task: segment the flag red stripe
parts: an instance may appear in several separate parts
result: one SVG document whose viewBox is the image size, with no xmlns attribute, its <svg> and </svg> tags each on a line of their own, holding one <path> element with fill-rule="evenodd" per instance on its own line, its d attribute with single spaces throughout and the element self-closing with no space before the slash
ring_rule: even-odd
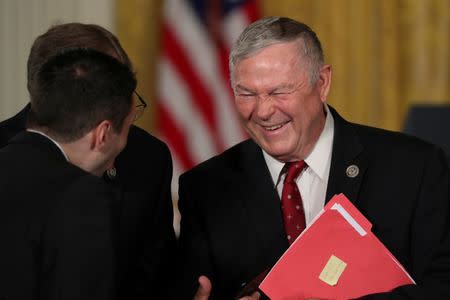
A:
<svg viewBox="0 0 450 300">
<path fill-rule="evenodd" d="M 229 57 L 229 50 L 225 45 L 225 43 L 222 39 L 219 46 L 218 47 L 218 58 L 220 66 L 221 74 L 226 87 L 228 94 L 229 92 L 230 106 L 234 107 L 234 95 L 229 79 L 229 63 L 228 65 Z M 244 129 L 242 127 L 241 133 L 241 137 L 247 137 L 247 135 Z M 238 118 L 235 119 L 238 120 Z"/>
<path fill-rule="evenodd" d="M 157 103 L 156 108 L 159 121 L 159 131 L 166 141 L 171 147 L 171 151 L 177 156 L 184 170 L 190 169 L 195 165 L 194 160 L 188 152 L 187 149 L 189 149 L 183 131 L 177 125 L 171 114 L 169 113 L 162 104 L 161 99 Z"/>
<path fill-rule="evenodd" d="M 246 2 L 243 7 L 243 10 L 247 16 L 249 23 L 252 22 L 256 21 L 260 16 L 259 7 L 255 0 L 250 0 Z"/>
<path fill-rule="evenodd" d="M 206 122 L 214 141 L 213 141 L 217 151 L 222 151 L 224 147 L 219 137 L 215 108 L 213 104 L 213 97 L 209 94 L 207 89 L 186 56 L 183 48 L 181 47 L 173 33 L 167 24 L 163 24 L 163 45 L 165 53 L 170 61 L 172 61 L 174 66 L 187 85 L 191 93 L 191 97 L 193 101 L 193 105 L 200 111 L 202 116 Z"/>
</svg>

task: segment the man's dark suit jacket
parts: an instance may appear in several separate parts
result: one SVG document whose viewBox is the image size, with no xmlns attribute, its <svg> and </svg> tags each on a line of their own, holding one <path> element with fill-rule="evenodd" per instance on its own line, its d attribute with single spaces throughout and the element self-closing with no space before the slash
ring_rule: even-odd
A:
<svg viewBox="0 0 450 300">
<path fill-rule="evenodd" d="M 51 140 L 37 133 L 23 132 L 11 140 L 9 144 L 0 150 L 0 238 L 2 242 L 0 249 L 0 299 L 21 299 L 25 300 L 40 299 L 113 299 L 115 286 L 115 257 L 112 215 L 114 196 L 109 186 L 101 179 L 90 174 L 67 162 L 61 151 Z"/>
<path fill-rule="evenodd" d="M 171 198 L 172 162 L 168 147 L 161 141 L 136 126 L 131 126 L 126 147 L 117 157 L 115 166 L 117 173 L 116 177 L 112 179 L 105 178 L 121 195 L 116 207 L 116 214 L 119 233 L 117 238 L 119 263 L 118 275 L 119 299 L 164 298 L 167 292 L 167 285 L 173 273 L 176 240 L 173 228 L 173 210 Z M 13 136 L 25 128 L 26 118 L 29 107 L 28 106 L 12 118 L 0 123 L 0 147 Z"/>
<path fill-rule="evenodd" d="M 450 218 L 449 173 L 443 152 L 435 147 L 420 140 L 397 133 L 350 123 L 341 118 L 331 107 L 335 128 L 332 156 L 326 200 L 339 193 L 344 193 L 373 224 L 373 231 L 407 269 L 419 286 L 400 287 L 388 295 L 376 295 L 372 298 L 400 298 L 409 296 L 420 299 L 449 299 L 450 279 L 450 242 L 449 238 Z M 211 279 L 215 299 L 231 299 L 244 284 L 275 263 L 289 246 L 285 237 L 279 199 L 260 147 L 251 140 L 247 140 L 229 149 L 222 154 L 203 163 L 182 175 L 179 182 L 179 207 L 181 214 L 180 244 L 182 268 L 179 291 L 183 299 L 189 299 L 195 290 L 198 276 L 204 274 Z M 346 177 L 346 168 L 351 165 L 359 166 L 359 174 L 354 178 Z"/>
</svg>

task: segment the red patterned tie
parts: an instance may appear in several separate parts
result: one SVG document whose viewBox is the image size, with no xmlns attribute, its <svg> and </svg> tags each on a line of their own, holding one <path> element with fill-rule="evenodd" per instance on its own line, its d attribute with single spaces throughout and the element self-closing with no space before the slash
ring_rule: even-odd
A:
<svg viewBox="0 0 450 300">
<path fill-rule="evenodd" d="M 289 244 L 291 244 L 306 227 L 305 216 L 301 196 L 295 181 L 303 169 L 306 165 L 304 161 L 300 161 L 286 163 L 284 168 L 288 170 L 287 171 L 284 181 L 282 192 L 281 201 L 283 216 L 284 226 Z"/>
</svg>

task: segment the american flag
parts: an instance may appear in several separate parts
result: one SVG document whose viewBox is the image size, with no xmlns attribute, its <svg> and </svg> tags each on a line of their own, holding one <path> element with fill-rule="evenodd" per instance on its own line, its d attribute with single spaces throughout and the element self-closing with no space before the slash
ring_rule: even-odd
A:
<svg viewBox="0 0 450 300">
<path fill-rule="evenodd" d="M 228 56 L 230 47 L 245 27 L 259 17 L 258 0 L 249 1 L 203 0 L 165 0 L 161 34 L 162 42 L 162 49 L 158 66 L 157 129 L 162 139 L 168 144 L 173 156 L 174 168 L 173 190 L 176 191 L 179 174 L 244 139 L 246 135 L 240 125 L 234 109 L 232 91 L 229 83 L 228 66 Z"/>
</svg>

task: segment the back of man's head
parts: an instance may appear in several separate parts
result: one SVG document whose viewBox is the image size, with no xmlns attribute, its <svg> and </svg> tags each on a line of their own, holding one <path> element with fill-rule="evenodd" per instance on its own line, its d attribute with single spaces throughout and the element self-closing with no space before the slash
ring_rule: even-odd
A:
<svg viewBox="0 0 450 300">
<path fill-rule="evenodd" d="M 122 128 L 124 120 L 130 114 L 132 103 L 132 94 L 136 86 L 136 80 L 130 68 L 109 55 L 90 49 L 77 48 L 69 49 L 51 57 L 35 74 L 34 78 L 29 87 L 31 102 L 31 110 L 29 116 L 28 127 L 38 129 L 44 132 L 57 141 L 66 143 L 80 139 L 104 120 L 110 120 L 114 131 L 119 132 Z"/>
<path fill-rule="evenodd" d="M 28 89 L 29 89 L 35 75 L 43 63 L 50 57 L 66 49 L 77 48 L 90 48 L 117 58 L 121 62 L 128 66 L 132 70 L 132 65 L 128 56 L 122 47 L 116 36 L 106 29 L 96 24 L 70 23 L 65 23 L 50 27 L 45 33 L 36 38 L 31 48 L 27 64 L 27 71 Z"/>
</svg>

